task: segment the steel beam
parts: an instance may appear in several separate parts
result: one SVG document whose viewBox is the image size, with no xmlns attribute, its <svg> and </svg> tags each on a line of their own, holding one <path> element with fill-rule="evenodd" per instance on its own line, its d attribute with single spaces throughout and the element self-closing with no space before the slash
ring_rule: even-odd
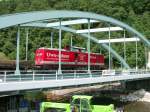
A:
<svg viewBox="0 0 150 112">
<path fill-rule="evenodd" d="M 109 30 L 108 34 L 109 42 L 109 71 L 111 68 L 111 57 L 110 46 L 111 46 L 110 39 L 111 38 L 110 35 L 111 37 L 110 25 L 109 23 Z"/>
<path fill-rule="evenodd" d="M 72 52 L 73 41 L 72 40 L 72 36 L 71 34 L 70 45 L 70 49 Z"/>
<path fill-rule="evenodd" d="M 59 21 L 59 61 L 58 74 L 62 74 L 61 67 L 61 41 L 62 37 L 61 36 L 62 29 L 61 26 L 62 28 L 61 23 L 61 18 Z"/>
<path fill-rule="evenodd" d="M 90 29 L 90 33 L 99 32 L 108 32 L 109 31 L 109 27 L 105 27 L 107 28 L 96 28 Z M 110 31 L 122 31 L 123 29 L 124 28 L 118 27 L 110 27 Z M 88 33 L 89 31 L 89 29 L 84 29 L 82 30 L 77 30 L 76 34 L 77 33 Z"/>
<path fill-rule="evenodd" d="M 124 29 L 124 33 L 123 36 L 124 36 L 123 41 L 124 43 L 123 42 L 124 46 L 124 59 L 126 62 L 126 33 Z M 133 40 L 131 39 L 130 39 L 128 40 Z"/>
<path fill-rule="evenodd" d="M 78 20 L 74 20 L 62 21 L 62 26 L 70 25 L 83 24 L 88 23 L 88 20 L 86 19 L 76 19 Z M 45 26 L 50 27 L 54 27 L 59 26 L 59 22 L 52 22 L 54 23 L 49 23 Z M 91 23 L 95 23 L 100 21 L 93 20 L 90 20 Z"/>
<path fill-rule="evenodd" d="M 27 27 L 26 32 L 26 60 L 25 58 L 26 62 L 28 59 L 28 39 L 29 33 L 29 29 Z"/>
<path fill-rule="evenodd" d="M 19 55 L 20 41 L 20 26 L 18 25 L 17 38 L 17 47 L 16 60 L 16 68 L 15 75 L 20 75 L 19 61 Z"/>
<path fill-rule="evenodd" d="M 138 68 L 138 44 L 136 40 L 136 46 L 135 47 L 136 51 L 135 56 L 136 54 L 136 71 Z M 136 39 L 137 39 L 137 38 L 136 37 Z"/>
<path fill-rule="evenodd" d="M 138 39 L 133 37 L 134 38 L 124 38 L 110 39 L 111 40 L 108 39 L 100 40 L 97 42 L 102 43 L 109 43 L 110 40 L 110 43 L 115 43 L 128 42 L 133 42 L 140 41 L 139 37 Z"/>
<path fill-rule="evenodd" d="M 53 32 L 51 32 L 50 40 L 51 46 L 52 49 L 53 47 Z"/>
<path fill-rule="evenodd" d="M 87 44 L 88 56 L 88 73 L 91 74 L 90 67 L 91 62 L 90 61 L 90 19 L 88 19 L 88 37 Z"/>
</svg>

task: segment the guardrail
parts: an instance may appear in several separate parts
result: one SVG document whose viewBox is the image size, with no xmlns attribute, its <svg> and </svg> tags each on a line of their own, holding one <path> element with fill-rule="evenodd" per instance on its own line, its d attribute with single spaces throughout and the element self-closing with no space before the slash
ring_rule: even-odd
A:
<svg viewBox="0 0 150 112">
<path fill-rule="evenodd" d="M 20 75 L 16 75 L 15 72 L 16 71 L 0 71 L 0 83 L 3 82 L 11 82 L 24 81 L 28 81 L 51 80 L 55 80 L 70 79 L 85 78 L 100 77 L 113 76 L 130 75 L 135 75 L 150 74 L 150 70 L 135 70 L 131 69 L 133 70 L 91 70 L 90 73 L 86 70 L 64 70 L 63 69 L 62 74 L 58 74 L 57 70 L 34 70 L 20 71 L 21 73 Z"/>
</svg>

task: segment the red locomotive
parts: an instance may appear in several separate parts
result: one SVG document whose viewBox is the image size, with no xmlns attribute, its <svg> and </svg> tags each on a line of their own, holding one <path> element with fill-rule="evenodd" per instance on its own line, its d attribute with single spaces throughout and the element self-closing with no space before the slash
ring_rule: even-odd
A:
<svg viewBox="0 0 150 112">
<path fill-rule="evenodd" d="M 67 46 L 66 48 L 61 50 L 61 59 L 62 69 L 77 69 L 75 68 L 79 69 L 87 67 L 88 63 L 88 53 L 86 52 L 82 52 L 82 51 L 79 47 L 78 51 L 70 51 L 70 50 Z M 58 67 L 59 59 L 59 51 L 58 49 L 44 48 L 40 48 L 36 50 L 35 57 L 35 65 L 40 68 L 55 69 L 59 68 Z M 104 65 L 104 56 L 100 54 L 96 53 L 91 53 L 90 56 L 90 61 L 91 69 L 99 69 L 103 67 Z"/>
</svg>

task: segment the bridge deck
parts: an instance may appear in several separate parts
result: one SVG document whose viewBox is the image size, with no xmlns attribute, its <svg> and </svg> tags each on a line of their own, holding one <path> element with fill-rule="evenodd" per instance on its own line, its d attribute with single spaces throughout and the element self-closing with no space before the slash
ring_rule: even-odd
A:
<svg viewBox="0 0 150 112">
<path fill-rule="evenodd" d="M 0 78 L 0 92 L 14 91 L 25 90 L 39 89 L 48 88 L 55 88 L 71 86 L 84 85 L 93 84 L 97 84 L 107 82 L 121 81 L 132 80 L 137 80 L 146 78 L 150 78 L 150 71 L 143 71 L 143 70 L 141 71 L 123 72 L 119 71 L 115 71 L 107 72 L 110 74 L 103 73 L 102 71 L 92 72 L 90 73 L 92 74 L 84 73 L 78 73 L 77 71 L 73 73 L 64 73 L 60 75 L 56 74 L 50 74 L 49 75 L 50 71 L 44 72 L 46 73 L 39 71 L 41 72 L 33 72 L 29 74 L 29 71 L 28 74 L 16 75 L 12 74 L 8 74 L 8 72 L 4 72 L 3 76 L 1 73 Z"/>
</svg>

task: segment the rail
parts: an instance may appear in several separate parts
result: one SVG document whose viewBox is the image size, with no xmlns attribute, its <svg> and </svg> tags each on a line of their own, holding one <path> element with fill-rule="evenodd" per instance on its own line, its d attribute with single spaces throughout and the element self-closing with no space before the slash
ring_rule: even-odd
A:
<svg viewBox="0 0 150 112">
<path fill-rule="evenodd" d="M 64 70 L 63 69 L 62 74 L 58 74 L 57 70 L 33 70 L 21 71 L 21 74 L 16 76 L 15 71 L 0 71 L 0 83 L 10 82 L 27 81 L 33 81 L 55 80 L 70 79 L 85 78 L 102 77 L 114 76 L 131 75 L 135 75 L 150 74 L 150 70 L 135 70 L 131 69 L 133 70 L 91 70 L 91 73 L 90 73 L 86 70 Z"/>
</svg>

